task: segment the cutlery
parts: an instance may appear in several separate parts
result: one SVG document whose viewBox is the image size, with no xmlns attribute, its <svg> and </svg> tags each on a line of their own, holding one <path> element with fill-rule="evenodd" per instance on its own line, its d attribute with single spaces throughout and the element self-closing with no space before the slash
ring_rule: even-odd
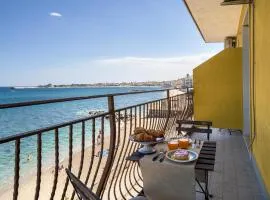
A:
<svg viewBox="0 0 270 200">
<path fill-rule="evenodd" d="M 167 151 L 163 152 L 163 156 L 164 157 L 160 158 L 159 162 L 163 162 L 166 156 L 166 152 Z"/>
<path fill-rule="evenodd" d="M 165 152 L 164 151 L 163 149 L 160 149 L 160 152 L 152 158 L 152 161 L 156 161 L 160 155 L 161 155 Z"/>
</svg>

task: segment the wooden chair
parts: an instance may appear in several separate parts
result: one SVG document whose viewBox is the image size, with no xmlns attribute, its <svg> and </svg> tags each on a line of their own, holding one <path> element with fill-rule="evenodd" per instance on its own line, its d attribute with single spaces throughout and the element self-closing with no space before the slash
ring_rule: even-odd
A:
<svg viewBox="0 0 270 200">
<path fill-rule="evenodd" d="M 196 181 L 198 184 L 201 190 L 202 191 L 196 191 L 202 193 L 203 193 L 205 197 L 205 200 L 209 200 L 208 199 L 213 197 L 213 196 L 209 191 L 209 186 L 208 188 L 209 181 L 208 176 L 210 171 L 214 171 L 215 162 L 216 148 L 216 142 L 214 141 L 206 141 L 204 142 L 195 166 L 196 172 Z M 205 183 L 204 184 L 205 187 L 203 187 L 201 183 Z"/>
<path fill-rule="evenodd" d="M 69 170 L 67 169 L 65 169 L 70 181 L 72 184 L 77 195 L 80 200 L 101 200 L 101 198 L 99 197 L 93 192 L 83 183 Z M 147 200 L 147 198 L 143 196 L 136 196 L 138 197 L 134 197 L 131 199 L 129 200 Z"/>
<path fill-rule="evenodd" d="M 69 170 L 67 169 L 65 169 L 70 181 L 72 184 L 79 199 L 82 200 L 102 200 L 94 193 L 83 183 Z"/>
<path fill-rule="evenodd" d="M 175 122 L 179 125 L 178 126 L 176 129 L 178 132 L 178 134 L 181 134 L 182 131 L 187 132 L 187 134 L 200 133 L 206 133 L 208 141 L 209 141 L 210 137 L 211 132 L 212 134 L 212 129 L 210 127 L 212 126 L 212 122 L 208 121 L 200 121 L 182 120 L 178 120 Z"/>
</svg>

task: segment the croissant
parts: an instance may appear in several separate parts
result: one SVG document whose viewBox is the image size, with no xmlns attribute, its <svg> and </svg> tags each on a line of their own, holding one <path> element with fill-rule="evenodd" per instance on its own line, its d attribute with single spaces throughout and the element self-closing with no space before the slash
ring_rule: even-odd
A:
<svg viewBox="0 0 270 200">
<path fill-rule="evenodd" d="M 155 137 L 155 133 L 156 131 L 152 129 L 148 129 L 147 132 L 148 134 Z"/>
<path fill-rule="evenodd" d="M 140 133 L 133 136 L 133 138 L 134 140 L 140 142 L 144 141 L 144 133 Z"/>
<path fill-rule="evenodd" d="M 160 130 L 156 132 L 156 136 L 159 137 L 164 137 L 165 133 L 165 131 L 161 130 Z"/>
<path fill-rule="evenodd" d="M 147 142 L 154 141 L 155 139 L 152 135 L 146 134 L 144 134 L 144 141 Z"/>
<path fill-rule="evenodd" d="M 147 130 L 142 127 L 139 127 L 135 128 L 133 136 L 132 136 L 135 141 L 142 142 L 146 142 L 155 141 L 156 139 L 156 138 L 160 137 L 164 137 L 165 132 L 163 130 L 159 130 L 149 129 Z"/>
<path fill-rule="evenodd" d="M 150 135 L 151 135 L 156 138 L 159 137 L 164 137 L 164 131 L 160 130 L 156 130 L 150 129 L 146 132 Z"/>
<path fill-rule="evenodd" d="M 134 129 L 134 133 L 135 135 L 141 133 L 146 133 L 146 130 L 145 129 L 141 127 L 138 127 Z"/>
</svg>

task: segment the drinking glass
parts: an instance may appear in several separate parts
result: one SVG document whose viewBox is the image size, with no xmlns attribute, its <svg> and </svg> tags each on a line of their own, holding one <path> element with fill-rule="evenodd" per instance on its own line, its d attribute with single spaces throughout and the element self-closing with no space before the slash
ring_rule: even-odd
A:
<svg viewBox="0 0 270 200">
<path fill-rule="evenodd" d="M 178 140 L 174 140 L 176 139 L 168 141 L 168 149 L 170 150 L 174 150 L 178 149 Z"/>
<path fill-rule="evenodd" d="M 189 143 L 189 138 L 181 138 L 178 140 L 178 144 L 179 148 L 184 149 L 188 149 L 190 144 Z"/>
</svg>

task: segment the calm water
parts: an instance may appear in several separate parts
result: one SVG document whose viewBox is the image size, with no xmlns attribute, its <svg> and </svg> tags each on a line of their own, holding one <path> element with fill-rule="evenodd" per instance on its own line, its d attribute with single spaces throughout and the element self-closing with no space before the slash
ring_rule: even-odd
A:
<svg viewBox="0 0 270 200">
<path fill-rule="evenodd" d="M 87 100 L 63 103 L 59 103 L 18 108 L 0 110 L 0 137 L 3 137 L 52 125 L 83 117 L 89 116 L 89 111 L 100 110 L 107 111 L 107 103 L 106 98 L 101 98 L 99 99 Z M 81 88 L 41 89 L 37 88 L 33 89 L 17 89 L 13 90 L 8 88 L 0 88 L 0 104 L 36 100 L 81 96 L 86 96 L 100 94 L 126 92 L 130 92 L 136 90 L 148 90 L 159 89 L 161 88 L 145 87 L 110 87 L 108 88 Z M 8 183 L 12 182 L 14 163 L 14 143 L 7 143 L 9 144 L 0 145 L 0 188 Z M 36 136 L 21 140 L 21 163 L 20 161 L 22 175 L 26 174 L 30 171 L 34 172 L 36 164 L 35 158 L 36 154 Z M 133 105 L 147 101 L 164 97 L 165 93 L 161 92 L 159 93 L 155 93 L 131 95 L 116 97 L 115 104 L 117 108 Z M 43 134 L 42 152 L 43 162 L 49 165 L 53 163 L 54 157 L 50 156 L 54 151 L 54 138 L 52 133 Z M 66 127 L 59 130 L 60 136 L 60 158 L 62 159 L 67 155 L 68 139 L 67 135 L 68 131 Z M 74 147 L 79 146 L 81 125 L 79 124 L 74 127 Z M 91 125 L 86 123 L 86 137 L 91 137 Z M 32 154 L 33 158 L 31 161 L 27 161 L 27 156 Z M 105 126 L 105 133 L 108 128 Z"/>
</svg>

